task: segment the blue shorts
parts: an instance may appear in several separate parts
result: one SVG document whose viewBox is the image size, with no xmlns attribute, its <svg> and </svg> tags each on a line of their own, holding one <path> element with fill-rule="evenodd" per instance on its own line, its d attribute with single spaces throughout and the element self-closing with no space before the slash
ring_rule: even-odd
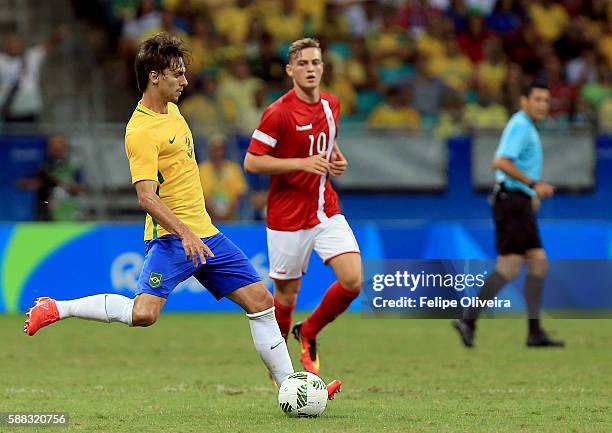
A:
<svg viewBox="0 0 612 433">
<path fill-rule="evenodd" d="M 193 275 L 218 301 L 235 290 L 262 280 L 244 253 L 221 233 L 201 240 L 213 251 L 214 257 L 206 257 L 206 263 L 195 268 L 191 259 L 187 259 L 180 239 L 173 235 L 167 235 L 146 242 L 146 254 L 142 270 L 138 280 L 138 289 L 136 294 L 145 293 L 160 297 L 167 298 L 177 285 Z"/>
</svg>

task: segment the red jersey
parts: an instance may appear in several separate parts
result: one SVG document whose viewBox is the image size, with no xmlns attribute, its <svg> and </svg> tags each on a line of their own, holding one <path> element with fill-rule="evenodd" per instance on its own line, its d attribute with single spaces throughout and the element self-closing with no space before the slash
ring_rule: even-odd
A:
<svg viewBox="0 0 612 433">
<path fill-rule="evenodd" d="M 304 158 L 317 154 L 324 154 L 329 161 L 337 137 L 340 106 L 338 98 L 328 93 L 321 93 L 319 102 L 308 103 L 299 99 L 294 90 L 290 90 L 266 109 L 257 128 L 253 133 L 248 152 L 257 155 L 270 155 L 277 158 Z M 288 173 L 272 175 L 268 197 L 267 220 L 268 228 L 281 231 L 294 231 L 314 227 L 331 216 L 340 213 L 337 194 L 332 187 L 328 175 L 318 175 L 300 171 Z"/>
</svg>

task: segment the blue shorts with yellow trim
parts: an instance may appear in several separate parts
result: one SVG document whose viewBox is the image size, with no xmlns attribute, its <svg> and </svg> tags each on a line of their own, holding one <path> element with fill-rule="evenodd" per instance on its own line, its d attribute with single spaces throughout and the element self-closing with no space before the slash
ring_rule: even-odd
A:
<svg viewBox="0 0 612 433">
<path fill-rule="evenodd" d="M 180 239 L 174 235 L 167 235 L 145 242 L 146 252 L 143 268 L 139 277 L 137 294 L 146 293 L 160 297 L 167 298 L 177 285 L 193 275 L 218 301 L 235 290 L 262 280 L 244 253 L 222 233 L 217 234 L 201 240 L 213 251 L 214 257 L 206 257 L 206 263 L 197 267 L 193 267 L 193 262 L 187 259 Z"/>
</svg>

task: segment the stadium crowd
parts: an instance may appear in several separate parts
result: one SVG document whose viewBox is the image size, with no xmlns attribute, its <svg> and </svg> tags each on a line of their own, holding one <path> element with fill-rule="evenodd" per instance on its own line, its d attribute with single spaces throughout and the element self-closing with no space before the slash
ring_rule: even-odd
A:
<svg viewBox="0 0 612 433">
<path fill-rule="evenodd" d="M 268 179 L 262 176 L 244 175 L 236 164 L 240 162 L 264 108 L 292 86 L 284 70 L 288 45 L 292 40 L 312 35 L 322 43 L 325 66 L 323 89 L 340 96 L 343 121 L 361 121 L 371 128 L 399 128 L 409 133 L 432 132 L 439 140 L 481 129 L 500 130 L 516 110 L 522 86 L 538 78 L 547 82 L 551 93 L 550 115 L 543 126 L 561 127 L 594 127 L 602 131 L 612 131 L 612 1 L 605 0 L 94 0 L 86 2 L 71 0 L 72 7 L 96 58 L 125 92 L 130 112 L 138 97 L 133 67 L 136 50 L 141 41 L 163 30 L 182 38 L 191 54 L 187 77 L 190 83 L 179 102 L 180 110 L 192 127 L 200 151 L 204 142 L 207 152 L 198 152 L 198 160 L 209 157 L 200 170 L 213 180 L 208 205 L 217 219 L 264 218 Z M 28 89 L 37 97 L 38 87 L 5 80 L 0 83 L 0 114 L 8 123 L 23 97 L 17 97 Z M 5 37 L 0 62 L 2 76 L 20 71 L 30 50 L 16 48 L 15 37 Z M 24 75 L 34 83 L 38 76 Z"/>
<path fill-rule="evenodd" d="M 192 56 L 189 77 L 192 85 L 182 101 L 182 111 L 203 136 L 225 133 L 250 135 L 266 105 L 290 87 L 283 69 L 288 42 L 306 35 L 317 37 L 322 43 L 326 65 L 325 89 L 340 96 L 344 119 L 364 120 L 372 127 L 398 127 L 410 130 L 435 129 L 439 137 L 445 137 L 476 128 L 501 128 L 517 107 L 518 95 L 523 84 L 538 77 L 549 82 L 552 100 L 549 122 L 556 126 L 593 125 L 605 130 L 612 128 L 612 2 L 604 0 L 361 0 L 163 0 L 114 0 L 107 4 L 105 24 L 107 34 L 115 35 L 110 44 L 114 54 L 126 60 L 125 85 L 133 86 L 132 64 L 136 46 L 145 38 L 162 30 L 174 34 L 186 42 Z"/>
</svg>

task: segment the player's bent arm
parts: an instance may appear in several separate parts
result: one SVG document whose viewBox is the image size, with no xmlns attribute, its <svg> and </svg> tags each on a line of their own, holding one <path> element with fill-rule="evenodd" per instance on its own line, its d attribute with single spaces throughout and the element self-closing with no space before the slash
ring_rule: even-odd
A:
<svg viewBox="0 0 612 433">
<path fill-rule="evenodd" d="M 301 171 L 318 175 L 327 175 L 330 169 L 330 164 L 327 160 L 324 154 L 317 154 L 303 158 L 278 158 L 267 155 L 255 155 L 251 153 L 247 153 L 244 163 L 245 170 L 258 174 L 269 175 L 273 175 Z"/>
<path fill-rule="evenodd" d="M 135 183 L 134 185 L 137 193 L 139 205 L 143 209 L 161 225 L 167 230 L 182 239 L 190 231 L 188 227 L 175 216 L 169 208 L 165 205 L 156 192 L 158 186 L 157 182 L 149 180 L 143 180 Z"/>
<path fill-rule="evenodd" d="M 498 157 L 493 160 L 491 166 L 493 170 L 498 169 L 502 171 L 509 176 L 522 182 L 528 185 L 532 185 L 534 181 L 526 175 L 520 170 L 518 168 L 511 159 L 503 157 Z"/>
<path fill-rule="evenodd" d="M 252 173 L 266 175 L 272 175 L 292 172 L 300 170 L 300 158 L 278 158 L 268 155 L 256 155 L 247 151 L 243 165 L 245 170 Z"/>
<path fill-rule="evenodd" d="M 550 197 L 554 194 L 555 188 L 546 182 L 538 180 L 533 180 L 518 169 L 511 159 L 503 157 L 498 157 L 492 161 L 492 168 L 501 170 L 509 176 L 514 178 L 524 183 L 534 190 L 537 196 L 541 198 L 545 198 Z"/>
</svg>

